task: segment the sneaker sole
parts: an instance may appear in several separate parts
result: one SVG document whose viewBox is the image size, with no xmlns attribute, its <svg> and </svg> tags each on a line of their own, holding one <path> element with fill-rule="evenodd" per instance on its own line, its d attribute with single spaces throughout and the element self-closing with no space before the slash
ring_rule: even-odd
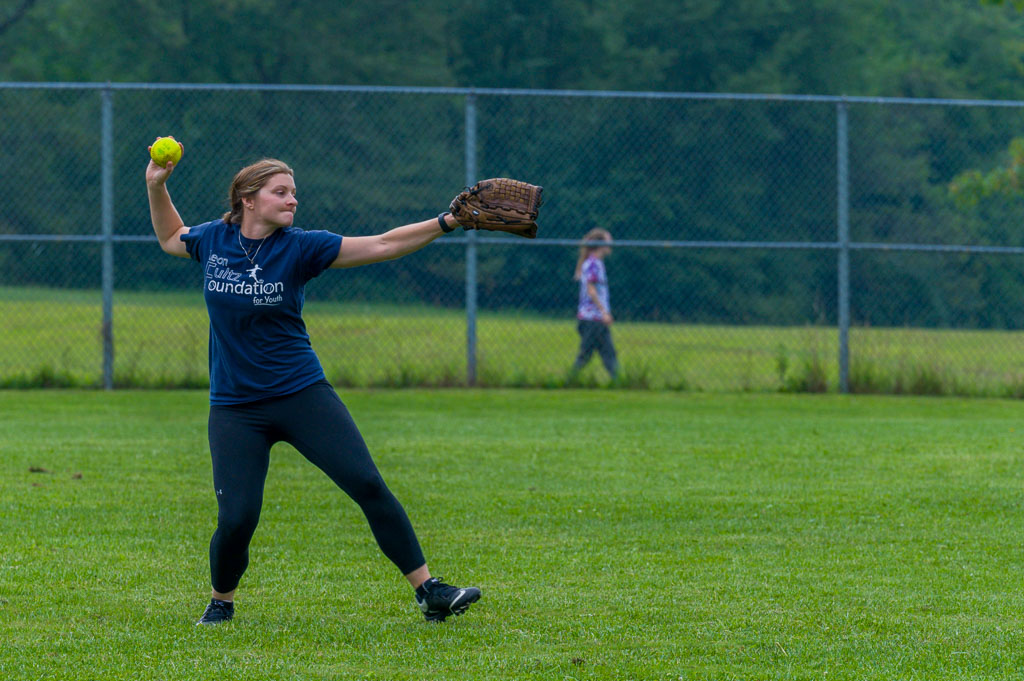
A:
<svg viewBox="0 0 1024 681">
<path fill-rule="evenodd" d="M 216 620 L 210 621 L 200 620 L 195 623 L 196 626 L 213 626 L 223 624 L 231 621 L 233 618 L 225 618 L 227 619 Z"/>
</svg>

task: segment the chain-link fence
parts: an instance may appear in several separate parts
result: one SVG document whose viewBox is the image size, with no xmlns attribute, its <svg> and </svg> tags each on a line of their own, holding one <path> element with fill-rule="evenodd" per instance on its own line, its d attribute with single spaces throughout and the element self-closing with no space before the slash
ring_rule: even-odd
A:
<svg viewBox="0 0 1024 681">
<path fill-rule="evenodd" d="M 950 198 L 950 181 L 964 170 L 997 167 L 1022 123 L 1024 103 L 777 96 L 395 88 L 0 83 L 0 316 L 0 385 L 206 386 L 207 330 L 200 265 L 164 255 L 151 232 L 143 174 L 150 142 L 169 133 L 185 143 L 185 156 L 168 187 L 189 226 L 221 216 L 233 172 L 260 157 L 280 157 L 295 168 L 300 204 L 296 225 L 356 236 L 435 216 L 462 186 L 484 177 L 516 176 L 545 186 L 540 237 L 533 241 L 460 231 L 398 261 L 322 274 L 307 287 L 305 320 L 328 377 L 340 386 L 423 385 L 552 386 L 607 383 L 597 356 L 578 377 L 569 372 L 577 351 L 575 266 L 580 238 L 593 226 L 606 227 L 617 240 L 607 263 L 622 386 L 706 390 L 835 390 L 1019 395 L 1024 387 L 1024 273 L 1021 199 L 1008 196 L 963 209 Z"/>
</svg>

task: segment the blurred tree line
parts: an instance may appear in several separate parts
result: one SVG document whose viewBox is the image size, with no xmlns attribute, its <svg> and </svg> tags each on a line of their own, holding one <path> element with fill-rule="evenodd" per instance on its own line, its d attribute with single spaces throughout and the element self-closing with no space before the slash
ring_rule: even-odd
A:
<svg viewBox="0 0 1024 681">
<path fill-rule="evenodd" d="M 1024 17 L 1008 3 L 949 0 L 883 3 L 872 0 L 546 0 L 291 2 L 256 0 L 19 0 L 0 9 L 0 81 L 446 86 L 663 92 L 710 92 L 1024 100 Z M 834 241 L 836 107 L 818 103 L 540 98 L 480 97 L 480 176 L 515 174 L 547 186 L 542 236 L 575 239 L 594 224 L 608 226 L 618 239 Z M 462 185 L 463 100 L 455 96 L 329 95 L 254 92 L 175 95 L 118 91 L 115 100 L 118 233 L 145 234 L 148 228 L 139 152 L 155 135 L 176 130 L 205 161 L 176 177 L 172 191 L 188 225 L 219 216 L 209 196 L 221 197 L 235 168 L 259 155 L 279 155 L 297 167 L 302 194 L 317 198 L 303 209 L 304 226 L 361 234 L 419 218 Z M 1015 109 L 851 105 L 851 222 L 854 241 L 1023 246 L 1019 195 L 989 191 L 981 201 L 964 201 L 964 183 L 1005 164 L 1022 118 Z M 618 318 L 674 321 L 802 324 L 835 321 L 835 255 L 826 251 L 679 251 L 620 249 L 609 263 Z M 98 224 L 97 93 L 5 89 L 0 137 L 3 214 L 0 233 L 96 233 Z M 1024 278 L 1017 260 L 951 254 L 921 257 L 864 252 L 853 258 L 853 319 L 860 324 L 1018 328 L 1024 324 Z M 559 249 L 499 247 L 481 250 L 482 305 L 571 314 L 575 293 L 566 279 L 576 255 Z M 393 270 L 404 273 L 402 297 L 451 305 L 461 304 L 461 251 L 450 247 L 438 259 L 414 258 Z M 40 281 L 90 286 L 71 254 L 47 253 L 55 264 L 43 278 L 33 270 L 29 245 L 0 251 L 5 283 Z M 119 286 L 170 284 L 175 263 L 118 258 Z M 346 278 L 349 296 L 384 298 L 375 271 Z"/>
<path fill-rule="evenodd" d="M 993 0 L 923 0 L 885 4 L 876 0 L 645 0 L 522 0 L 514 4 L 489 0 L 309 0 L 285 2 L 247 0 L 11 0 L 0 12 L 0 81 L 40 81 L 341 84 L 811 94 L 1018 99 L 1024 43 L 1020 13 Z"/>
</svg>

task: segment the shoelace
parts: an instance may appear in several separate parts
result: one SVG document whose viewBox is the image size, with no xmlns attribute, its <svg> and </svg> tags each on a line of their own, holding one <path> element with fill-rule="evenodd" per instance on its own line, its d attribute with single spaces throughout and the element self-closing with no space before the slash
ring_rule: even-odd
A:
<svg viewBox="0 0 1024 681">
<path fill-rule="evenodd" d="M 434 583 L 428 592 L 428 597 L 432 596 L 442 601 L 444 607 L 451 607 L 450 602 L 459 590 L 459 588 L 439 581 Z"/>
<path fill-rule="evenodd" d="M 443 582 L 440 578 L 435 578 L 429 582 L 428 593 L 447 594 L 456 589 L 456 588 Z"/>
</svg>

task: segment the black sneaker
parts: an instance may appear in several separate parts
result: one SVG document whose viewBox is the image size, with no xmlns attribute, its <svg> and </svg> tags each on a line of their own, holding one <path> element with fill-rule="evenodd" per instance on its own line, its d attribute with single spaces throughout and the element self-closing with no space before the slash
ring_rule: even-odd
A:
<svg viewBox="0 0 1024 681">
<path fill-rule="evenodd" d="M 468 609 L 469 605 L 478 600 L 482 594 L 477 587 L 458 588 L 444 583 L 437 578 L 430 578 L 416 589 L 415 599 L 427 621 L 443 622 L 451 614 L 460 615 Z"/>
<path fill-rule="evenodd" d="M 211 602 L 207 606 L 201 618 L 197 621 L 197 625 L 210 625 L 219 624 L 231 620 L 234 613 L 233 602 L 215 599 L 211 599 Z"/>
</svg>

